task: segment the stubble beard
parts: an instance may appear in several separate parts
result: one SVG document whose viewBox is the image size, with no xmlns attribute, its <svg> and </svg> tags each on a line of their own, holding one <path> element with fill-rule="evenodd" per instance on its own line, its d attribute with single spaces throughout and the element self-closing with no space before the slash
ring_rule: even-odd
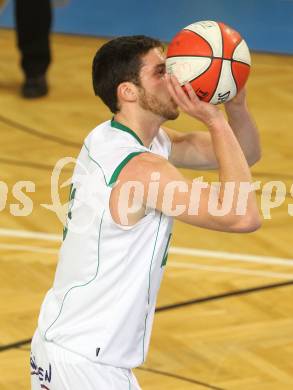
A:
<svg viewBox="0 0 293 390">
<path fill-rule="evenodd" d="M 176 105 L 170 97 L 169 104 L 163 103 L 154 95 L 146 92 L 146 90 L 142 87 L 140 87 L 139 102 L 140 106 L 145 110 L 149 111 L 156 115 L 160 116 L 166 120 L 172 120 L 176 119 L 179 115 L 179 113 L 178 109 Z"/>
</svg>

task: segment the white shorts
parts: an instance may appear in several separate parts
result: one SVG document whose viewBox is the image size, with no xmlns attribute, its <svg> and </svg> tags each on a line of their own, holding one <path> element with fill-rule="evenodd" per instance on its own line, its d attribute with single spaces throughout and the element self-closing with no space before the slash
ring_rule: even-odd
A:
<svg viewBox="0 0 293 390">
<path fill-rule="evenodd" d="M 31 346 L 31 356 L 30 360 L 31 372 L 31 390 L 130 390 L 141 390 L 141 389 L 134 375 L 130 369 L 122 368 L 95 363 L 79 355 L 66 350 L 52 343 L 46 342 L 41 338 L 37 330 L 34 335 Z"/>
</svg>

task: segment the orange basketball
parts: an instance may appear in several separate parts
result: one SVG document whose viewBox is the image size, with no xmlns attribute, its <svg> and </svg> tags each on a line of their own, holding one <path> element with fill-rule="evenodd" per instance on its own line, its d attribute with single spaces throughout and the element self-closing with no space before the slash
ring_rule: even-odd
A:
<svg viewBox="0 0 293 390">
<path fill-rule="evenodd" d="M 182 86 L 189 81 L 197 94 L 202 100 L 215 104 L 223 103 L 232 99 L 245 84 L 249 76 L 251 61 L 249 50 L 247 45 L 239 33 L 222 22 L 208 21 L 201 21 L 189 25 L 179 32 L 172 40 L 168 47 L 166 64 L 167 72 L 175 75 Z"/>
</svg>

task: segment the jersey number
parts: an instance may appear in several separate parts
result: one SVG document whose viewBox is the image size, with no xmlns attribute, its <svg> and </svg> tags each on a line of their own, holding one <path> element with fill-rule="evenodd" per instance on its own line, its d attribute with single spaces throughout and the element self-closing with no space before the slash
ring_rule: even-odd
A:
<svg viewBox="0 0 293 390">
<path fill-rule="evenodd" d="M 72 186 L 74 185 L 72 183 L 70 187 L 69 200 L 68 213 L 66 223 L 63 230 L 63 241 L 64 241 L 67 235 L 68 229 L 68 221 L 72 219 L 72 209 L 76 192 L 76 188 Z"/>
</svg>

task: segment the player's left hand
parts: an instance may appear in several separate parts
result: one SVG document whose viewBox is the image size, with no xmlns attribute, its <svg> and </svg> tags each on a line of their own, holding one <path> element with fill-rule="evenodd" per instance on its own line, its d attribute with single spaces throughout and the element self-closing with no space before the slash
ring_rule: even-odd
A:
<svg viewBox="0 0 293 390">
<path fill-rule="evenodd" d="M 226 108 L 234 108 L 232 107 L 238 108 L 242 106 L 245 106 L 246 102 L 246 89 L 244 86 L 237 94 L 235 97 L 226 103 L 224 104 Z"/>
</svg>

